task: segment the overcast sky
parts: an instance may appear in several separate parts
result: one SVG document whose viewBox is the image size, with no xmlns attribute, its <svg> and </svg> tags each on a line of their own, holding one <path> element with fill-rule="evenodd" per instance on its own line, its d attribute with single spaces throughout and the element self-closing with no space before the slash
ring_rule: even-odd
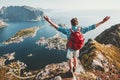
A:
<svg viewBox="0 0 120 80">
<path fill-rule="evenodd" d="M 33 7 L 43 8 L 58 9 L 65 9 L 80 10 L 92 10 L 90 9 L 95 10 L 105 10 L 103 9 L 107 10 L 105 9 L 110 10 L 120 10 L 120 0 L 0 0 L 0 7 L 4 6 L 17 5 L 21 6 L 22 5 L 27 5 Z"/>
</svg>

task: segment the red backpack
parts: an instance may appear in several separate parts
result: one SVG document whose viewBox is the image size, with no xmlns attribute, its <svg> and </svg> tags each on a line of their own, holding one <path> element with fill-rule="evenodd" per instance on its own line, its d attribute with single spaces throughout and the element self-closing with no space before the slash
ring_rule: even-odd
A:
<svg viewBox="0 0 120 80">
<path fill-rule="evenodd" d="M 82 48 L 84 44 L 84 38 L 81 32 L 80 33 L 80 29 L 79 27 L 77 31 L 72 31 L 74 30 L 70 29 L 71 33 L 70 37 L 67 43 L 67 48 L 73 49 L 74 50 L 78 50 Z"/>
</svg>

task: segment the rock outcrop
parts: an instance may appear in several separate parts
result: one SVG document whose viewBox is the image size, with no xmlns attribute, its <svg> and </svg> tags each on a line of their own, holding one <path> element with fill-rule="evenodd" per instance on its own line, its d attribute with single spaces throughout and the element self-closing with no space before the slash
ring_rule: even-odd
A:
<svg viewBox="0 0 120 80">
<path fill-rule="evenodd" d="M 95 40 L 103 44 L 111 44 L 115 45 L 115 46 L 120 48 L 120 24 L 116 24 L 118 25 L 110 26 L 112 27 L 108 29 L 103 32 L 98 36 L 95 38 Z"/>
<path fill-rule="evenodd" d="M 27 6 L 10 6 L 8 7 L 2 7 L 0 11 L 0 18 L 4 19 L 2 20 L 11 21 L 38 21 L 42 19 L 44 14 L 44 12 L 34 8 Z"/>
<path fill-rule="evenodd" d="M 120 58 L 119 60 L 120 56 L 119 54 L 120 52 L 120 48 L 118 48 L 114 46 L 111 44 L 106 44 L 108 45 L 101 44 L 97 42 L 94 40 L 89 40 L 83 48 L 81 53 L 80 60 L 84 67 L 86 71 L 89 71 L 95 74 L 97 77 L 102 79 L 103 80 L 116 80 L 120 79 Z"/>
<path fill-rule="evenodd" d="M 68 63 L 66 62 L 61 62 L 63 63 L 51 64 L 46 66 L 45 68 L 40 71 L 39 72 L 36 77 L 36 80 L 47 80 L 45 79 L 49 80 L 52 79 L 50 80 L 55 80 L 57 79 L 55 78 L 59 78 L 60 80 L 60 76 L 62 80 L 66 78 L 70 78 L 68 77 L 69 75 L 67 73 L 69 69 Z M 81 74 L 79 73 L 84 74 L 85 74 L 85 71 L 80 61 L 78 61 L 78 63 L 76 73 Z M 59 76 L 59 77 L 58 77 L 58 76 Z"/>
</svg>

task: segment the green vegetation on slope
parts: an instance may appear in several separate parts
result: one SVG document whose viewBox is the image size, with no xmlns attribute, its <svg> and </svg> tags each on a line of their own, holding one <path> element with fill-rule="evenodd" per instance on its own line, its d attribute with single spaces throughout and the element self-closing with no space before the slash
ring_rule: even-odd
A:
<svg viewBox="0 0 120 80">
<path fill-rule="evenodd" d="M 85 51 L 85 52 L 81 58 L 81 60 L 85 67 L 87 67 L 87 69 L 91 68 L 91 63 L 92 65 L 93 60 L 96 56 L 98 53 L 102 53 L 107 59 L 110 63 L 113 63 L 120 71 L 120 48 L 118 48 L 114 46 L 111 44 L 106 45 L 98 43 L 99 42 L 93 41 L 87 44 L 87 46 L 90 46 L 85 50 L 89 50 L 87 51 Z"/>
<path fill-rule="evenodd" d="M 39 31 L 39 27 L 31 27 L 33 28 L 29 28 L 22 30 L 18 31 L 15 35 L 4 42 L 2 43 L 6 44 L 17 43 L 22 42 L 24 38 L 31 37 L 35 36 L 37 31 L 38 29 Z"/>
<path fill-rule="evenodd" d="M 36 30 L 36 28 L 30 28 L 22 30 L 21 30 L 16 33 L 15 36 L 12 37 L 20 37 L 30 34 L 34 34 L 34 33 Z"/>
</svg>

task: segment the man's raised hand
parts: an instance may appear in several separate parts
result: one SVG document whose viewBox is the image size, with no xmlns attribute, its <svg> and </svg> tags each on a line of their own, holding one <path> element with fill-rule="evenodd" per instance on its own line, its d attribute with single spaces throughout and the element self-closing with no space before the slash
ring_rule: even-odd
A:
<svg viewBox="0 0 120 80">
<path fill-rule="evenodd" d="M 97 27 L 102 24 L 109 20 L 111 18 L 108 16 L 106 16 L 103 20 L 97 23 L 96 26 Z"/>
<path fill-rule="evenodd" d="M 44 19 L 49 23 L 56 29 L 58 28 L 58 25 L 56 24 L 52 21 L 51 20 L 48 16 L 44 16 Z"/>
<path fill-rule="evenodd" d="M 44 19 L 49 22 L 50 21 L 51 21 L 49 17 L 48 16 L 44 16 Z"/>
<path fill-rule="evenodd" d="M 104 23 L 105 22 L 109 20 L 111 18 L 108 16 L 106 16 L 103 20 L 102 22 Z"/>
</svg>

